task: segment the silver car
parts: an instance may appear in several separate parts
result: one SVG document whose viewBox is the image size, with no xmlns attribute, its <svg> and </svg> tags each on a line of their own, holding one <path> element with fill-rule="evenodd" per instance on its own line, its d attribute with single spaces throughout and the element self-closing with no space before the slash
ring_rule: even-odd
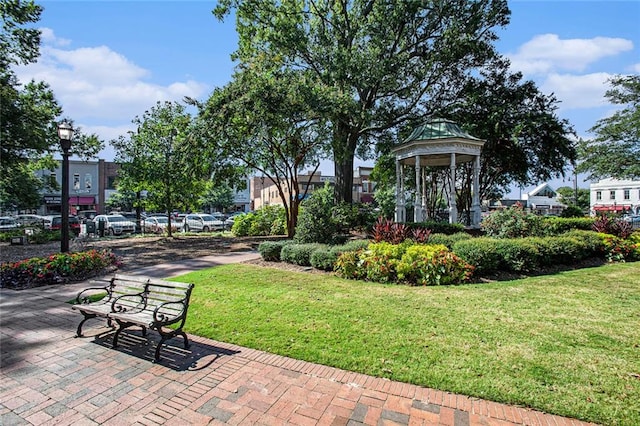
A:
<svg viewBox="0 0 640 426">
<path fill-rule="evenodd" d="M 135 223 L 123 216 L 118 214 L 111 214 L 109 215 L 97 215 L 93 220 L 96 224 L 96 229 L 99 230 L 101 226 L 104 226 L 104 232 L 110 235 L 120 235 L 124 233 L 133 233 L 135 230 Z M 99 225 L 102 221 L 103 225 Z"/>
<path fill-rule="evenodd" d="M 153 233 L 158 234 L 167 233 L 167 229 L 169 225 L 169 221 L 167 216 L 150 216 L 145 218 L 142 222 L 142 228 L 143 232 L 148 233 Z M 171 223 L 172 232 L 180 231 L 182 227 L 182 223 L 172 218 Z"/>
<path fill-rule="evenodd" d="M 182 230 L 185 232 L 210 232 L 216 230 L 224 230 L 225 226 L 224 222 L 209 214 L 187 214 L 184 218 L 182 224 Z"/>
</svg>

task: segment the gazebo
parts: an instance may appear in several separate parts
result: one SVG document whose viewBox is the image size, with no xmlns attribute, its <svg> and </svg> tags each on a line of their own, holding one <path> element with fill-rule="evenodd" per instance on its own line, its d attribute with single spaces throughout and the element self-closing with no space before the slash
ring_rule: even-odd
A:
<svg viewBox="0 0 640 426">
<path fill-rule="evenodd" d="M 390 151 L 395 155 L 396 167 L 396 209 L 395 218 L 396 222 L 406 222 L 406 204 L 404 186 L 404 165 L 415 166 L 416 192 L 414 206 L 414 222 L 420 222 L 425 220 L 426 203 L 426 188 L 420 187 L 425 167 L 449 167 L 450 179 L 450 185 L 448 189 L 449 223 L 456 223 L 458 219 L 455 193 L 456 165 L 462 163 L 473 162 L 472 223 L 473 228 L 479 226 L 481 217 L 479 190 L 480 154 L 485 141 L 470 135 L 462 130 L 454 121 L 438 118 L 431 118 L 416 128 L 407 139 Z"/>
</svg>

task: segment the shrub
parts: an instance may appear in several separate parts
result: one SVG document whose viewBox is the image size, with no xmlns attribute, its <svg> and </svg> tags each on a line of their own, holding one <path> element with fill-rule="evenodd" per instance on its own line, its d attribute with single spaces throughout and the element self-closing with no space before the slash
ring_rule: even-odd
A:
<svg viewBox="0 0 640 426">
<path fill-rule="evenodd" d="M 521 206 L 517 205 L 516 206 L 494 212 L 489 215 L 482 221 L 481 226 L 487 236 L 499 238 L 514 238 L 532 236 L 538 236 L 543 235 L 542 218 L 533 214 L 526 213 Z"/>
<path fill-rule="evenodd" d="M 449 235 L 441 233 L 432 233 L 429 238 L 428 243 L 431 244 L 442 244 L 446 246 L 450 251 L 456 242 L 463 240 L 471 239 L 472 237 L 471 235 L 465 232 L 459 232 Z"/>
<path fill-rule="evenodd" d="M 574 217 L 570 218 L 560 217 L 545 217 L 541 220 L 545 235 L 550 236 L 559 235 L 572 230 L 591 230 L 595 219 L 584 217 Z"/>
<path fill-rule="evenodd" d="M 336 268 L 336 263 L 340 255 L 348 251 L 356 251 L 367 248 L 369 244 L 369 240 L 354 240 L 345 244 L 328 247 L 325 249 L 321 248 L 313 252 L 310 259 L 311 265 L 315 268 L 327 271 L 332 271 Z"/>
<path fill-rule="evenodd" d="M 367 280 L 385 283 L 388 282 L 393 282 L 397 280 L 396 271 L 397 265 L 402 256 L 407 248 L 411 245 L 410 241 L 400 244 L 392 244 L 387 242 L 371 243 L 366 250 L 360 252 L 360 257 L 361 267 L 365 270 L 365 275 Z"/>
<path fill-rule="evenodd" d="M 282 247 L 280 255 L 281 259 L 286 262 L 303 266 L 311 266 L 311 256 L 314 251 L 327 246 L 317 243 L 297 244 L 293 243 L 291 244 L 287 244 Z"/>
<path fill-rule="evenodd" d="M 319 243 L 330 244 L 334 242 L 334 238 L 338 233 L 338 226 L 333 217 L 332 209 L 333 207 L 333 193 L 327 182 L 323 188 L 316 190 L 312 193 L 310 198 L 302 202 L 301 209 L 298 218 L 294 240 L 298 243 Z"/>
<path fill-rule="evenodd" d="M 500 259 L 500 265 L 507 270 L 515 272 L 526 272 L 534 270 L 539 266 L 538 258 L 539 256 L 538 247 L 526 239 L 503 239 L 498 241 L 495 247 L 496 252 Z"/>
<path fill-rule="evenodd" d="M 33 258 L 11 263 L 4 263 L 0 265 L 0 287 L 14 289 L 80 281 L 98 275 L 108 268 L 118 266 L 119 262 L 115 255 L 107 250 L 90 250 L 85 252 L 67 253 L 61 253 L 42 258 Z"/>
<path fill-rule="evenodd" d="M 405 224 L 397 223 L 389 219 L 385 219 L 381 215 L 377 220 L 373 228 L 372 235 L 373 242 L 387 242 L 393 244 L 399 244 L 405 240 L 408 236 L 408 229 Z"/>
<path fill-rule="evenodd" d="M 348 251 L 341 253 L 335 263 L 335 271 L 344 278 L 351 279 L 363 279 L 366 275 L 366 271 L 361 267 L 360 254 L 366 250 L 361 249 L 356 251 Z"/>
<path fill-rule="evenodd" d="M 578 230 L 576 229 L 565 233 L 559 236 L 562 236 L 576 238 L 584 244 L 584 254 L 583 258 L 596 257 L 600 257 L 605 253 L 604 234 L 600 234 L 594 231 L 584 230 Z"/>
<path fill-rule="evenodd" d="M 459 223 L 455 223 L 451 224 L 447 222 L 437 221 L 426 221 L 422 222 L 413 223 L 411 222 L 404 224 L 411 229 L 418 228 L 429 229 L 433 233 L 437 233 L 449 235 L 464 232 L 464 226 Z"/>
<path fill-rule="evenodd" d="M 310 263 L 312 267 L 322 270 L 327 271 L 331 271 L 333 270 L 338 257 L 338 253 L 334 252 L 328 247 L 326 248 L 320 248 L 312 252 L 310 259 Z"/>
<path fill-rule="evenodd" d="M 468 280 L 471 276 L 473 272 L 473 267 L 449 251 L 445 245 L 416 245 L 408 247 L 397 266 L 398 279 L 412 285 L 444 285 L 461 283 Z"/>
<path fill-rule="evenodd" d="M 332 207 L 332 217 L 336 225 L 339 232 L 344 233 L 348 233 L 353 230 L 358 231 L 365 231 L 372 228 L 376 220 L 376 213 L 373 208 L 373 204 L 363 203 L 349 203 L 343 202 L 336 206 Z"/>
<path fill-rule="evenodd" d="M 233 227 L 232 225 L 231 232 L 236 236 L 248 236 L 252 224 L 255 219 L 255 213 L 251 212 L 246 214 L 237 216 L 234 220 Z"/>
<path fill-rule="evenodd" d="M 455 243 L 452 250 L 455 254 L 471 265 L 474 266 L 476 273 L 480 275 L 496 271 L 500 268 L 501 262 L 501 258 L 497 251 L 498 240 L 491 238 L 480 237 L 471 239 L 461 240 Z"/>
<path fill-rule="evenodd" d="M 258 250 L 263 260 L 268 261 L 281 261 L 281 251 L 284 246 L 291 243 L 290 239 L 284 241 L 266 241 L 259 244 Z"/>
<path fill-rule="evenodd" d="M 584 215 L 583 211 L 579 206 L 573 205 L 569 205 L 562 211 L 561 216 L 561 217 L 566 218 L 579 218 L 584 217 Z"/>
<path fill-rule="evenodd" d="M 604 214 L 596 219 L 593 224 L 592 229 L 597 232 L 614 235 L 620 238 L 625 239 L 629 237 L 633 233 L 633 229 L 630 223 L 623 220 L 619 218 L 612 218 Z"/>
<path fill-rule="evenodd" d="M 612 262 L 624 262 L 628 260 L 640 260 L 638 244 L 633 242 L 631 239 L 627 240 L 611 235 L 606 234 L 602 236 L 605 247 L 605 256 L 607 261 Z"/>
</svg>

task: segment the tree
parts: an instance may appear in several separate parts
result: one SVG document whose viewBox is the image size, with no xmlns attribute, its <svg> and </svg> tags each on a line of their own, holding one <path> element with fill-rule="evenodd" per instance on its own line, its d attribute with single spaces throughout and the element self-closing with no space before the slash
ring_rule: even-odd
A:
<svg viewBox="0 0 640 426">
<path fill-rule="evenodd" d="M 63 113 L 47 83 L 31 81 L 24 85 L 19 82 L 12 67 L 37 61 L 39 54 L 40 32 L 35 28 L 29 28 L 28 25 L 38 22 L 43 8 L 30 1 L 6 0 L 0 3 L 0 15 L 2 19 L 2 29 L 0 34 L 0 115 L 0 204 L 5 208 L 9 206 L 20 209 L 36 208 L 40 203 L 40 190 L 46 188 L 49 183 L 34 179 L 33 172 L 39 169 L 53 170 L 56 163 L 53 159 L 53 153 L 60 151 L 56 119 Z M 76 129 L 71 153 L 86 158 L 93 156 L 102 148 L 102 144 L 95 135 L 84 135 L 80 129 Z"/>
<path fill-rule="evenodd" d="M 203 206 L 211 207 L 216 211 L 222 211 L 234 205 L 234 191 L 227 185 L 214 185 L 213 182 L 208 182 L 205 192 L 198 202 Z"/>
<path fill-rule="evenodd" d="M 275 185 L 285 208 L 288 236 L 294 235 L 297 222 L 299 207 L 307 192 L 309 183 L 319 166 L 319 156 L 323 151 L 327 137 L 327 130 L 320 111 L 323 104 L 323 98 L 314 87 L 308 84 L 308 72 L 283 70 L 264 73 L 246 70 L 234 75 L 233 81 L 223 88 L 216 90 L 205 105 L 201 106 L 201 127 L 209 131 L 208 145 L 202 148 L 209 152 L 210 163 L 223 158 L 257 171 Z M 308 167 L 313 171 L 305 178 L 301 178 L 301 172 Z"/>
<path fill-rule="evenodd" d="M 112 194 L 106 202 L 105 205 L 108 209 L 113 210 L 128 212 L 133 210 L 136 203 L 137 199 L 136 193 L 126 190 L 122 190 Z"/>
<path fill-rule="evenodd" d="M 636 180 L 640 178 L 640 75 L 631 75 L 623 76 L 619 75 L 609 80 L 612 88 L 607 91 L 605 96 L 612 104 L 625 106 L 611 116 L 598 121 L 589 131 L 595 134 L 595 138 L 590 140 L 579 140 L 579 157 L 581 161 L 577 171 L 589 173 L 588 179 L 610 178 Z"/>
<path fill-rule="evenodd" d="M 558 200 L 562 203 L 568 205 L 573 205 L 578 207 L 582 210 L 588 210 L 590 206 L 590 190 L 582 188 L 574 188 L 567 186 L 559 187 L 556 191 L 559 195 Z M 577 193 L 577 200 L 576 197 L 576 191 Z"/>
<path fill-rule="evenodd" d="M 274 69 L 301 69 L 309 72 L 311 81 L 331 105 L 325 116 L 330 123 L 332 152 L 336 179 L 335 193 L 336 201 L 352 201 L 353 166 L 355 154 L 366 157 L 373 142 L 396 133 L 399 126 L 418 117 L 424 117 L 456 98 L 458 89 L 469 76 L 497 56 L 492 44 L 497 38 L 493 28 L 507 25 L 510 11 L 505 0 L 391 1 L 347 0 L 287 1 L 259 0 L 248 2 L 240 0 L 220 0 L 214 12 L 221 20 L 234 9 L 240 45 L 234 56 L 242 69 L 257 67 L 268 72 Z"/>
<path fill-rule="evenodd" d="M 480 199 L 498 198 L 513 184 L 525 186 L 565 175 L 567 166 L 574 163 L 576 158 L 575 143 L 570 137 L 575 133 L 569 122 L 557 116 L 558 101 L 554 96 L 541 93 L 533 81 L 522 81 L 522 73 L 510 73 L 507 61 L 499 61 L 480 71 L 478 76 L 469 80 L 462 89 L 460 98 L 443 111 L 443 115 L 456 121 L 471 135 L 485 140 L 481 155 L 480 184 Z M 467 213 L 468 221 L 472 199 L 473 163 L 466 163 L 459 167 L 457 203 L 459 210 Z"/>
<path fill-rule="evenodd" d="M 120 163 L 121 169 L 118 178 L 118 189 L 136 192 L 147 191 L 146 203 L 161 211 L 171 212 L 176 208 L 181 207 L 185 210 L 194 208 L 203 192 L 209 171 L 201 158 L 200 143 L 196 143 L 196 139 L 191 116 L 185 112 L 185 106 L 172 102 L 157 103 L 141 117 L 136 117 L 132 122 L 137 125 L 137 131 L 128 133 L 128 138 L 123 137 L 111 142 L 116 150 L 116 162 Z M 167 230 L 171 238 L 171 222 Z"/>
</svg>

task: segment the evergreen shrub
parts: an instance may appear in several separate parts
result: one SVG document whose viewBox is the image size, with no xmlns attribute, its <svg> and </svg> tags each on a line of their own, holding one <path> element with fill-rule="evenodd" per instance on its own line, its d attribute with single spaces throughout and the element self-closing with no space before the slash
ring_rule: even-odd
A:
<svg viewBox="0 0 640 426">
<path fill-rule="evenodd" d="M 261 243 L 258 247 L 258 251 L 264 261 L 281 261 L 281 251 L 284 246 L 293 243 L 289 240 L 285 240 L 283 241 L 266 241 Z"/>
<path fill-rule="evenodd" d="M 428 244 L 442 244 L 446 246 L 450 251 L 456 242 L 473 238 L 471 235 L 465 232 L 458 232 L 449 235 L 442 233 L 435 233 L 431 234 L 428 240 Z"/>
<path fill-rule="evenodd" d="M 592 229 L 595 219 L 586 217 L 573 217 L 569 218 L 565 217 L 545 217 L 541 220 L 545 235 L 550 236 L 559 235 L 572 230 L 584 230 L 588 231 Z"/>
<path fill-rule="evenodd" d="M 397 270 L 398 280 L 411 285 L 445 285 L 462 283 L 470 279 L 473 273 L 473 267 L 448 250 L 448 248 L 444 245 L 427 244 L 427 245 L 416 244 L 407 248 L 400 261 L 397 266 Z"/>
<path fill-rule="evenodd" d="M 280 254 L 281 260 L 290 263 L 302 266 L 311 266 L 311 256 L 314 251 L 320 249 L 325 249 L 326 245 L 315 243 L 297 244 L 293 243 L 291 244 L 287 244 L 282 247 Z"/>
<path fill-rule="evenodd" d="M 455 254 L 471 265 L 475 268 L 476 275 L 482 275 L 500 270 L 502 260 L 500 255 L 497 250 L 498 240 L 493 238 L 483 237 L 478 237 L 459 241 L 454 244 L 452 250 Z"/>
<path fill-rule="evenodd" d="M 497 255 L 500 259 L 500 264 L 504 269 L 515 272 L 529 272 L 535 270 L 539 265 L 538 257 L 539 257 L 538 247 L 527 239 L 502 239 L 497 242 L 495 247 Z"/>
<path fill-rule="evenodd" d="M 495 211 L 483 219 L 481 226 L 487 236 L 498 238 L 515 238 L 533 236 L 544 236 L 543 221 L 542 217 L 524 211 L 522 206 L 517 205 L 506 209 Z"/>
</svg>

